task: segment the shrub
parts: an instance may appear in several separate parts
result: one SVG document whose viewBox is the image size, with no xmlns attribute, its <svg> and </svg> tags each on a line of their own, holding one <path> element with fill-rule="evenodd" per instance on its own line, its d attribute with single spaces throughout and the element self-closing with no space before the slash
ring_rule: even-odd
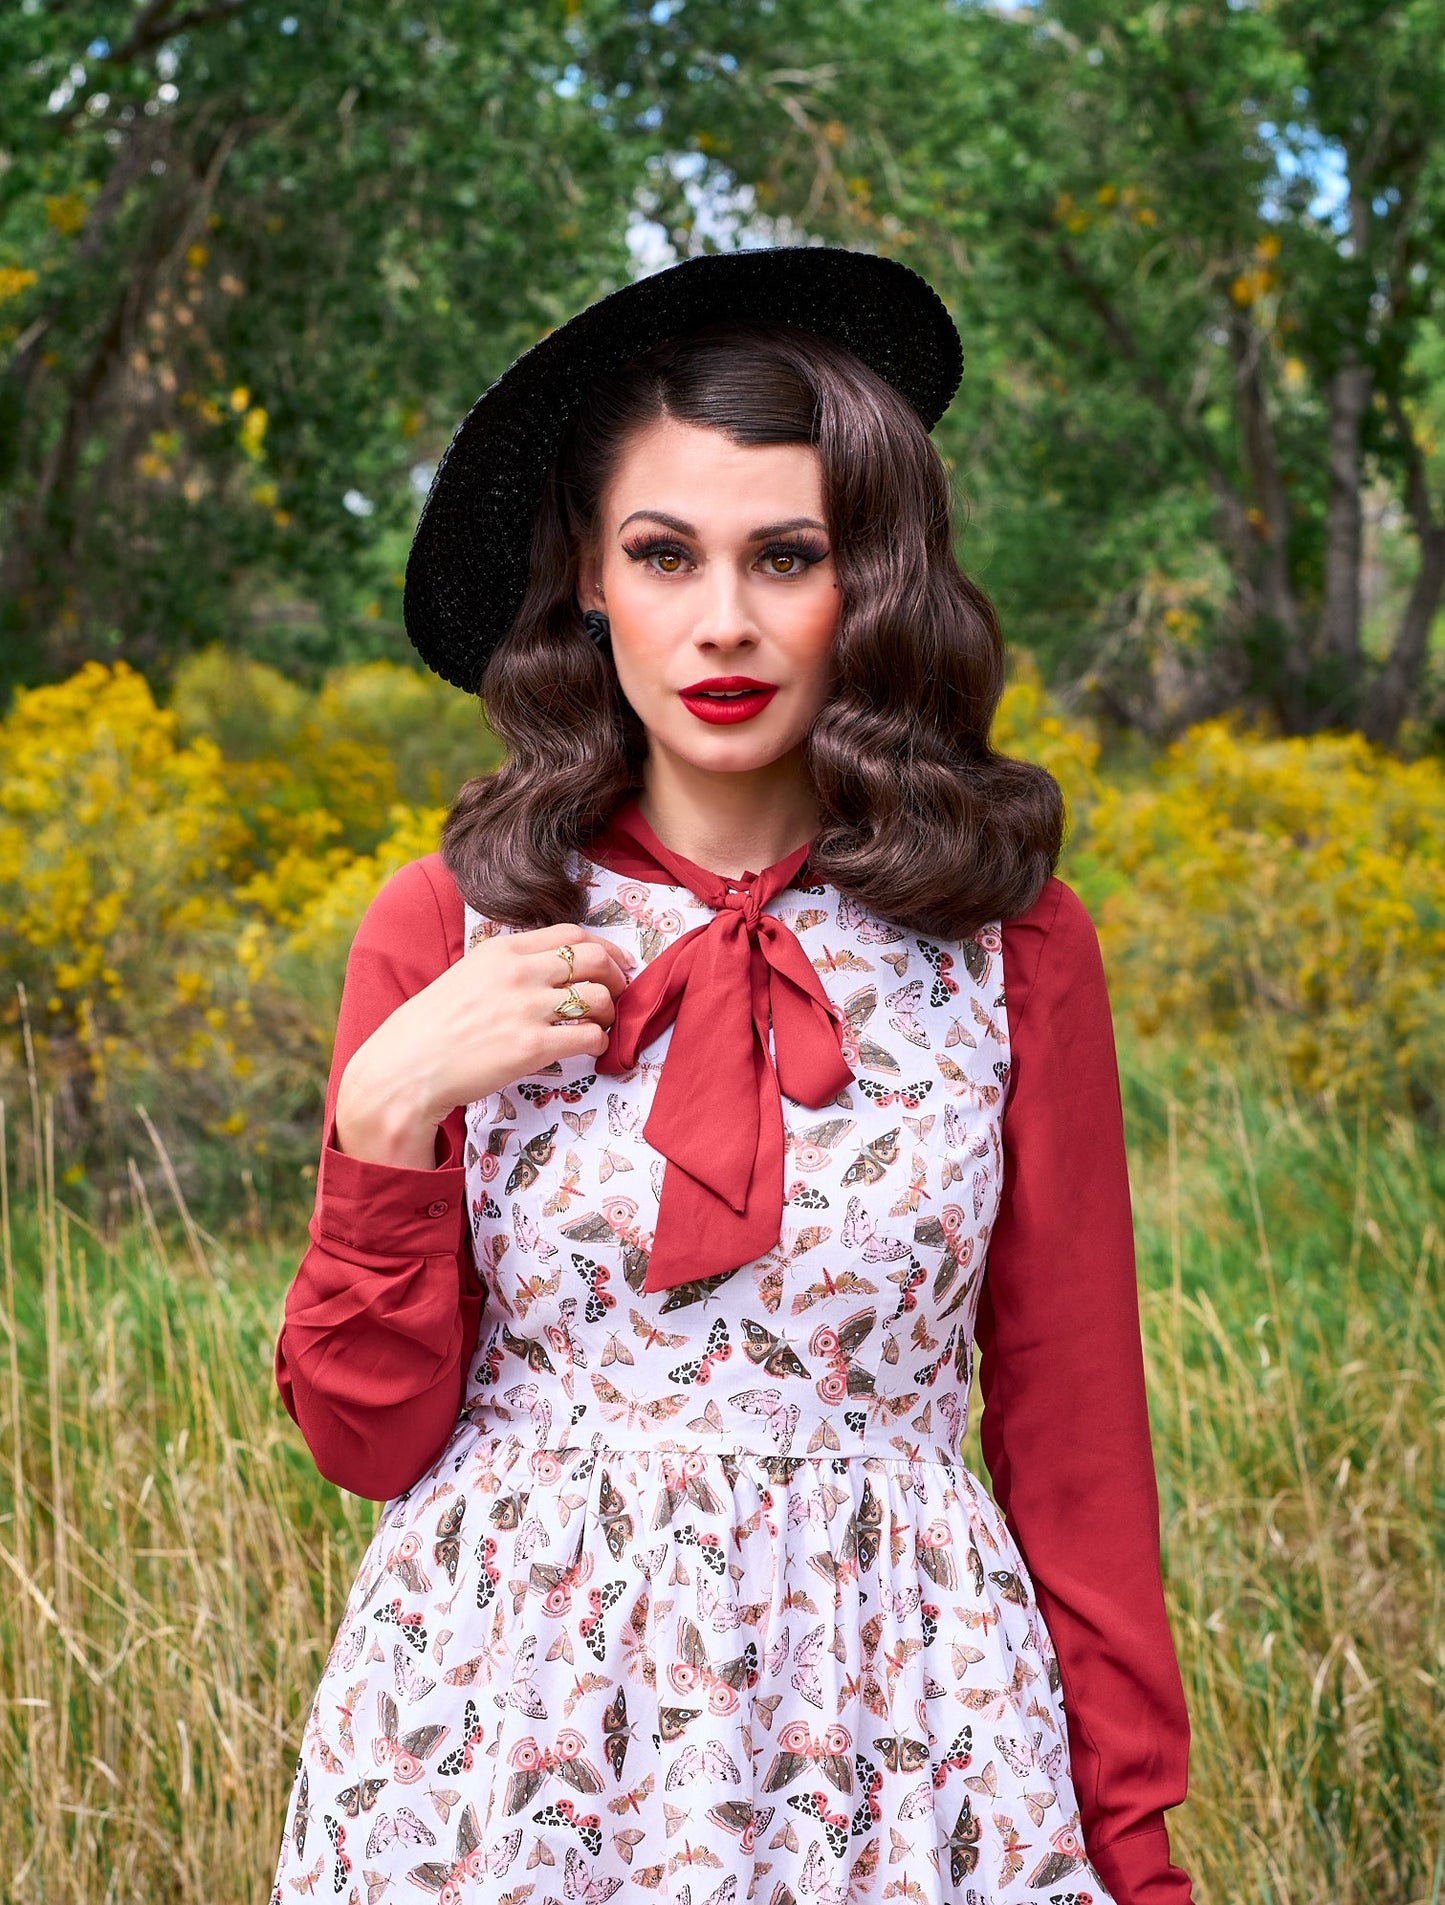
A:
<svg viewBox="0 0 1445 1905">
<path fill-rule="evenodd" d="M 1275 1042 L 1298 1089 L 1326 1095 L 1373 1095 L 1423 1114 L 1438 1115 L 1445 1072 L 1445 765 L 1433 758 L 1404 762 L 1349 734 L 1277 740 L 1224 718 L 1196 726 L 1165 752 L 1142 787 L 1103 786 L 1090 813 L 1075 871 L 1094 908 L 1117 997 L 1141 1032 L 1216 1050 L 1242 1038 Z"/>
<path fill-rule="evenodd" d="M 271 670 L 204 657 L 181 684 L 180 709 L 158 707 L 144 678 L 126 666 L 89 663 L 68 681 L 18 694 L 0 729 L 0 1022 L 18 1032 L 24 1004 L 39 1081 L 54 1094 L 62 1140 L 88 1197 L 119 1193 L 127 1154 L 151 1155 L 134 1107 L 143 1104 L 167 1140 L 187 1193 L 207 1208 L 235 1194 L 239 1176 L 284 1195 L 314 1160 L 319 1103 L 350 936 L 374 891 L 396 866 L 436 847 L 444 810 L 399 802 L 391 759 L 376 741 L 347 731 L 345 694 L 321 713 Z M 26 1062 L 21 1036 L 0 1043 L 0 1093 L 16 1101 Z M 201 721 L 210 720 L 240 757 L 229 759 Z"/>
</svg>

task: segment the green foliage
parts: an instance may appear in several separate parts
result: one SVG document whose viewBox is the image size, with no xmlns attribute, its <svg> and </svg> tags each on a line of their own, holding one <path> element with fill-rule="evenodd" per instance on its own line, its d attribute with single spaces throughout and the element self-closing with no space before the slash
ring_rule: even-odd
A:
<svg viewBox="0 0 1445 1905">
<path fill-rule="evenodd" d="M 312 673 L 340 657 L 398 654 L 398 572 L 417 498 L 407 473 L 436 459 L 458 417 L 512 355 L 625 271 L 626 157 L 582 98 L 556 83 L 570 59 L 564 8 L 472 0 L 318 8 L 230 4 L 200 9 L 94 0 L 83 6 L 14 5 L 0 11 L 0 347 L 7 351 L 8 495 L 1 497 L 4 685 L 118 653 L 160 672 L 171 655 L 223 638 Z"/>
<path fill-rule="evenodd" d="M 634 28 L 605 5 L 583 8 L 590 61 L 613 81 L 664 94 L 671 145 L 695 163 L 653 173 L 657 217 L 680 250 L 701 242 L 728 192 L 744 216 L 782 236 L 798 229 L 891 252 L 938 282 L 966 338 L 965 384 L 940 434 L 977 509 L 965 552 L 1002 604 L 1012 636 L 1038 654 L 1051 678 L 1087 679 L 1109 713 L 1165 733 L 1247 696 L 1297 730 L 1357 721 L 1388 739 L 1412 705 L 1433 705 L 1445 678 L 1425 674 L 1425 636 L 1441 583 L 1423 557 L 1440 541 L 1445 465 L 1439 442 L 1445 18 L 1436 4 L 1119 5 L 1116 0 L 1059 0 L 1018 8 L 943 0 L 801 0 L 777 10 L 721 0 Z M 1413 624 L 1396 592 L 1382 639 L 1409 690 L 1397 708 L 1388 669 L 1361 649 L 1360 610 L 1374 585 L 1359 569 L 1362 504 L 1352 485 L 1396 506 L 1398 527 L 1383 540 L 1429 583 Z"/>
<path fill-rule="evenodd" d="M 629 219 L 644 212 L 664 248 L 814 238 L 881 249 L 914 263 L 944 290 L 967 340 L 965 387 L 939 434 L 970 507 L 963 554 L 1001 604 L 1011 636 L 1108 718 L 1160 738 L 1242 702 L 1298 733 L 1338 724 L 1431 746 L 1445 733 L 1445 657 L 1431 633 L 1445 584 L 1444 19 L 1436 2 L 1201 6 L 1063 0 L 1015 9 L 983 0 L 802 0 L 645 6 L 638 0 L 378 0 L 287 13 L 281 1 L 33 3 L 0 14 L 0 685 L 62 674 L 87 655 L 125 655 L 160 681 L 179 653 L 222 640 L 316 683 L 330 664 L 399 654 L 399 581 L 421 481 L 479 388 L 521 348 L 630 270 Z"/>
</svg>

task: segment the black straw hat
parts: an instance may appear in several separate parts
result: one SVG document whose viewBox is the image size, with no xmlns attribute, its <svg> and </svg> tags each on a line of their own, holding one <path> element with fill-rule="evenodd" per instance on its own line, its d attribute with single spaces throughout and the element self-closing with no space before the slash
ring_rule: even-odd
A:
<svg viewBox="0 0 1445 1905">
<path fill-rule="evenodd" d="M 888 257 L 830 247 L 781 247 L 697 256 L 638 280 L 590 305 L 529 349 L 478 399 L 457 430 L 436 471 L 414 534 L 405 577 L 404 612 L 407 634 L 427 665 L 450 683 L 475 693 L 489 655 L 511 626 L 526 591 L 534 513 L 567 425 L 592 382 L 667 339 L 718 321 L 778 322 L 819 334 L 849 349 L 907 398 L 931 430 L 955 394 L 962 372 L 961 339 L 941 299 L 921 276 Z"/>
</svg>

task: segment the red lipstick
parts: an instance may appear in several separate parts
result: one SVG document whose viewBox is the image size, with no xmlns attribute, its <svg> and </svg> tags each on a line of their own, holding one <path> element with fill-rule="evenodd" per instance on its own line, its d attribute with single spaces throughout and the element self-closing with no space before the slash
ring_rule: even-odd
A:
<svg viewBox="0 0 1445 1905">
<path fill-rule="evenodd" d="M 741 676 L 726 676 L 701 680 L 678 692 L 686 707 L 700 719 L 711 724 L 732 724 L 750 719 L 768 705 L 777 690 L 777 684 L 767 683 Z"/>
</svg>

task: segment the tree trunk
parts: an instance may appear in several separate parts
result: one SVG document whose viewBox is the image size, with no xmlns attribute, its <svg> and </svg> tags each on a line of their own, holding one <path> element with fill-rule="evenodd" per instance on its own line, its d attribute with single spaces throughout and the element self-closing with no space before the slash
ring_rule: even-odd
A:
<svg viewBox="0 0 1445 1905">
<path fill-rule="evenodd" d="M 1282 713 L 1287 730 L 1301 732 L 1307 721 L 1306 688 L 1309 666 L 1288 560 L 1289 507 L 1276 453 L 1272 424 L 1260 369 L 1261 336 L 1245 313 L 1233 312 L 1227 324 L 1235 370 L 1236 410 L 1247 464 L 1262 519 L 1263 552 L 1260 597 L 1264 611 L 1277 625 L 1283 640 Z"/>
<path fill-rule="evenodd" d="M 1386 390 L 1386 404 L 1402 451 L 1405 477 L 1405 497 L 1420 551 L 1420 564 L 1387 661 L 1370 695 L 1362 728 L 1370 739 L 1382 745 L 1394 746 L 1400 726 L 1411 710 L 1423 670 L 1431 626 L 1445 587 L 1445 522 L 1435 520 L 1424 455 L 1398 390 Z"/>
<path fill-rule="evenodd" d="M 1445 524 L 1428 528 L 1420 537 L 1420 564 L 1385 667 L 1371 694 L 1363 726 L 1368 738 L 1381 745 L 1394 746 L 1401 724 L 1410 712 L 1423 669 L 1431 627 L 1445 588 Z"/>
<path fill-rule="evenodd" d="M 1362 553 L 1361 458 L 1362 423 L 1372 390 L 1372 370 L 1351 352 L 1332 378 L 1329 390 L 1329 489 L 1324 570 L 1324 600 L 1320 629 L 1322 650 L 1332 667 L 1332 694 L 1325 715 L 1350 720 L 1354 714 L 1360 686 L 1361 565 Z"/>
</svg>

